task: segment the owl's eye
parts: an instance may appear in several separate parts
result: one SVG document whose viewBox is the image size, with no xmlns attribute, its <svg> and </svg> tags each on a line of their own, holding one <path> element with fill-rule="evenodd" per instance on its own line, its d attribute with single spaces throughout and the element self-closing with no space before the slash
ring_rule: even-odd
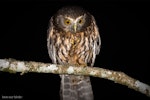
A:
<svg viewBox="0 0 150 100">
<path fill-rule="evenodd" d="M 65 20 L 64 21 L 65 25 L 70 25 L 71 23 L 71 21 L 67 19 Z"/>
<path fill-rule="evenodd" d="M 80 24 L 84 23 L 83 22 L 83 19 L 81 19 L 77 22 Z"/>
</svg>

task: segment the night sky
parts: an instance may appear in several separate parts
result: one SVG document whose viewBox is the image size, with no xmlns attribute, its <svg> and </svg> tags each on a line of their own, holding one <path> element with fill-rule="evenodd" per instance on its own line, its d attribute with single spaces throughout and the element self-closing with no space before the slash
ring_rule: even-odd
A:
<svg viewBox="0 0 150 100">
<path fill-rule="evenodd" d="M 150 85 L 150 71 L 148 67 L 149 51 L 150 45 L 148 41 L 148 34 L 150 34 L 150 14 L 149 16 L 150 8 L 150 2 L 107 2 L 95 2 L 91 0 L 91 2 L 83 2 L 75 1 L 70 2 L 62 0 L 58 1 L 48 2 L 49 1 L 27 2 L 0 2 L 0 59 L 9 58 L 13 58 L 18 60 L 27 61 L 36 61 L 40 62 L 51 63 L 47 50 L 47 32 L 49 20 L 54 13 L 60 8 L 66 5 L 77 5 L 82 7 L 87 10 L 95 17 L 100 33 L 102 43 L 101 48 L 101 52 L 97 57 L 94 66 L 109 69 L 116 71 L 121 71 L 127 74 L 132 77 Z M 59 90 L 60 80 L 59 75 L 51 74 L 46 74 L 28 73 L 21 76 L 20 73 L 12 74 L 0 72 L 0 95 L 7 95 L 5 96 L 18 95 L 23 96 L 23 99 L 27 100 L 30 99 L 37 99 L 39 98 L 43 100 L 47 99 L 52 100 L 59 100 Z M 140 97 L 144 99 L 149 99 L 145 95 L 130 89 L 125 86 L 118 84 L 108 80 L 91 77 L 95 100 L 101 100 L 105 98 L 111 97 L 113 99 L 120 99 L 124 98 L 129 99 L 132 97 L 135 99 Z"/>
</svg>

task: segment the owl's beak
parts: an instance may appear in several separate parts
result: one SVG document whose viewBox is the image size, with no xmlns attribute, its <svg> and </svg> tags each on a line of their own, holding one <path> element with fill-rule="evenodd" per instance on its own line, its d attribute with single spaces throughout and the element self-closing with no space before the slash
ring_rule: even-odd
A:
<svg viewBox="0 0 150 100">
<path fill-rule="evenodd" d="M 74 28 L 74 32 L 76 32 L 77 28 L 76 22 L 73 27 Z"/>
</svg>

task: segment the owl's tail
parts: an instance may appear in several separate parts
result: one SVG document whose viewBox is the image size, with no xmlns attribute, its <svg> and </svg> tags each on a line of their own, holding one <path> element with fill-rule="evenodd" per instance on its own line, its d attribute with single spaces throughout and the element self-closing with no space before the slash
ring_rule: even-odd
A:
<svg viewBox="0 0 150 100">
<path fill-rule="evenodd" d="M 93 100 L 93 95 L 92 88 L 90 80 L 90 77 L 85 76 L 81 76 L 67 75 L 61 75 L 61 87 L 60 92 L 61 100 Z"/>
</svg>

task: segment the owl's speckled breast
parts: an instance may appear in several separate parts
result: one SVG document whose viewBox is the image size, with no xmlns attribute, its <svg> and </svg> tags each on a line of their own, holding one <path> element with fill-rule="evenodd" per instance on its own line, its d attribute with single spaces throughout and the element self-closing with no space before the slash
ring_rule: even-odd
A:
<svg viewBox="0 0 150 100">
<path fill-rule="evenodd" d="M 89 42 L 88 37 L 85 36 L 83 32 L 79 32 L 81 33 L 71 34 L 73 33 L 68 33 L 63 36 L 61 40 L 59 37 L 57 39 L 59 38 L 60 40 L 59 39 L 60 43 L 59 41 L 60 45 L 60 49 L 58 51 L 59 60 L 58 61 L 63 64 L 67 64 L 65 63 L 69 64 L 82 65 L 86 65 L 87 63 L 87 61 L 92 53 L 89 48 L 90 46 L 89 47 Z"/>
</svg>

